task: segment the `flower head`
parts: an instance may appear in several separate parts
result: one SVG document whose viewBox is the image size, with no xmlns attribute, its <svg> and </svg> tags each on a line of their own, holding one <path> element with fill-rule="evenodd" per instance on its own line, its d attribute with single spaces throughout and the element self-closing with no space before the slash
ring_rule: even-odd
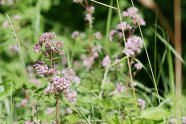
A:
<svg viewBox="0 0 186 124">
<path fill-rule="evenodd" d="M 33 66 L 33 68 L 37 71 L 37 75 L 41 76 L 41 77 L 45 76 L 49 76 L 54 74 L 55 73 L 55 69 L 51 68 L 48 67 L 45 63 L 46 62 L 40 61 L 36 62 Z"/>
<path fill-rule="evenodd" d="M 65 97 L 66 97 L 68 101 L 73 102 L 77 101 L 76 100 L 77 92 L 76 91 L 73 91 L 69 92 L 68 95 L 67 93 Z"/>
<path fill-rule="evenodd" d="M 97 40 L 101 40 L 102 38 L 102 34 L 100 32 L 96 32 L 94 35 Z"/>
<path fill-rule="evenodd" d="M 108 67 L 110 65 L 111 61 L 109 56 L 107 55 L 103 58 L 102 63 L 103 68 L 104 67 Z"/>
<path fill-rule="evenodd" d="M 55 88 L 53 84 L 49 84 L 47 87 L 46 89 L 45 87 L 45 94 L 47 95 L 55 93 Z"/>
<path fill-rule="evenodd" d="M 124 85 L 122 83 L 118 83 L 115 88 L 114 92 L 112 93 L 115 95 L 122 93 L 125 89 Z"/>
<path fill-rule="evenodd" d="M 134 66 L 137 70 L 141 70 L 143 66 L 141 63 L 135 63 Z"/>
<path fill-rule="evenodd" d="M 128 38 L 126 43 L 125 44 L 125 48 L 123 52 L 126 54 L 124 55 L 130 56 L 134 56 L 139 53 L 141 52 L 141 48 L 143 47 L 143 42 L 141 38 L 137 36 L 134 35 Z"/>
<path fill-rule="evenodd" d="M 58 77 L 60 76 L 55 76 L 54 78 L 53 76 L 53 80 L 52 78 L 54 86 L 57 91 L 60 91 L 68 89 L 71 85 L 70 81 L 64 78 Z"/>
<path fill-rule="evenodd" d="M 128 30 L 132 28 L 127 22 L 123 22 L 119 24 L 116 26 L 116 29 L 121 30 L 123 31 Z"/>
<path fill-rule="evenodd" d="M 42 44 L 45 42 L 46 42 L 55 38 L 56 37 L 54 32 L 45 32 L 47 33 L 43 33 L 39 40 L 39 43 Z"/>
<path fill-rule="evenodd" d="M 39 42 L 38 44 L 37 44 L 33 47 L 33 51 L 37 53 L 41 52 L 42 46 Z"/>
<path fill-rule="evenodd" d="M 145 22 L 141 16 L 141 15 L 138 14 L 138 9 L 134 7 L 131 7 L 126 10 L 128 11 L 124 11 L 122 14 L 123 17 L 130 17 L 131 18 L 134 25 L 137 25 L 138 23 L 138 21 L 140 25 L 145 26 L 146 23 Z"/>
<path fill-rule="evenodd" d="M 142 110 L 145 109 L 145 101 L 143 99 L 139 98 L 138 100 L 137 98 L 137 103 L 138 105 Z"/>
<path fill-rule="evenodd" d="M 80 35 L 79 31 L 74 31 L 71 35 L 72 38 L 75 39 Z"/>
</svg>

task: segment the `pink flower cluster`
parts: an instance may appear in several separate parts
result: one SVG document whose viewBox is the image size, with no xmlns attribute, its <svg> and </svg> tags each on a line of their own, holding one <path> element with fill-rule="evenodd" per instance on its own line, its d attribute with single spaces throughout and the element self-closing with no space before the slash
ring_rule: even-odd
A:
<svg viewBox="0 0 186 124">
<path fill-rule="evenodd" d="M 142 110 L 145 109 L 146 104 L 144 100 L 140 98 L 138 100 L 137 98 L 137 103 L 138 105 Z"/>
<path fill-rule="evenodd" d="M 141 63 L 135 63 L 134 66 L 137 70 L 141 70 L 143 66 Z"/>
<path fill-rule="evenodd" d="M 42 35 L 39 40 L 39 41 L 33 48 L 34 52 L 41 52 L 48 57 L 52 56 L 50 55 L 53 54 L 57 55 L 57 54 L 61 55 L 63 54 L 63 50 L 60 49 L 63 48 L 64 45 L 62 41 L 58 41 L 54 40 L 52 40 L 56 37 L 54 33 L 47 32 L 43 34 Z M 45 51 L 42 50 L 42 46 L 46 47 L 45 48 Z"/>
<path fill-rule="evenodd" d="M 123 22 L 117 25 L 116 28 L 117 29 L 123 31 L 132 29 L 132 28 L 127 22 L 123 21 Z"/>
<path fill-rule="evenodd" d="M 39 43 L 42 44 L 46 42 L 48 42 L 56 37 L 55 33 L 53 32 L 45 32 L 47 33 L 43 33 L 41 37 L 39 39 Z"/>
<path fill-rule="evenodd" d="M 120 40 L 121 40 L 123 36 L 122 37 L 122 32 L 121 32 L 117 30 L 111 30 L 109 34 L 109 40 L 112 41 L 114 40 L 114 37 L 116 37 Z"/>
<path fill-rule="evenodd" d="M 134 33 L 137 27 L 138 23 L 138 21 L 140 25 L 145 26 L 145 22 L 142 17 L 138 14 L 138 9 L 134 7 L 131 7 L 126 10 L 128 11 L 125 11 L 122 13 L 122 17 L 123 15 L 125 21 L 122 21 L 124 22 L 118 24 L 116 27 L 116 29 L 112 30 L 109 35 L 109 40 L 112 41 L 113 41 L 116 36 L 118 41 L 123 40 L 123 38 L 122 40 L 123 36 L 122 32 L 124 31 L 126 39 L 127 38 L 131 37 Z M 127 19 L 125 18 L 129 18 L 129 20 Z"/>
<path fill-rule="evenodd" d="M 139 23 L 140 25 L 145 26 L 146 23 L 145 22 L 142 17 L 138 14 L 138 9 L 134 7 L 131 7 L 126 10 L 128 11 L 124 11 L 122 14 L 123 17 L 130 17 L 131 18 L 134 25 L 137 25 L 139 21 Z"/>
<path fill-rule="evenodd" d="M 89 56 L 83 55 L 82 54 L 81 58 L 83 61 L 83 65 L 88 69 L 92 68 L 93 65 L 95 60 L 98 56 L 99 54 L 98 53 L 101 49 L 102 47 L 98 45 L 99 46 L 95 46 L 92 48 L 91 49 L 89 54 L 91 54 Z"/>
<path fill-rule="evenodd" d="M 107 55 L 103 58 L 102 62 L 102 66 L 106 68 L 107 67 L 110 65 L 111 61 L 109 56 Z"/>
<path fill-rule="evenodd" d="M 80 35 L 79 31 L 75 31 L 71 34 L 71 38 L 75 39 L 78 38 L 79 34 Z"/>
<path fill-rule="evenodd" d="M 124 52 L 125 55 L 130 56 L 134 56 L 141 52 L 141 50 L 143 46 L 143 42 L 141 38 L 142 37 L 140 37 L 133 35 L 128 38 L 126 44 L 125 42 L 125 47 L 123 52 Z"/>
<path fill-rule="evenodd" d="M 94 35 L 97 40 L 101 40 L 102 38 L 102 34 L 100 32 L 96 32 Z"/>
<path fill-rule="evenodd" d="M 63 70 L 62 73 L 64 78 L 78 85 L 79 83 L 80 85 L 80 81 L 81 81 L 79 77 L 77 76 L 76 75 L 75 71 L 74 70 L 70 68 L 67 68 Z"/>
<path fill-rule="evenodd" d="M 93 14 L 95 10 L 95 7 L 93 6 L 87 6 L 86 9 L 85 20 L 89 22 L 90 25 L 92 25 L 93 21 L 94 17 L 93 19 Z"/>
<path fill-rule="evenodd" d="M 116 95 L 121 93 L 124 92 L 125 88 L 125 87 L 122 83 L 118 83 L 116 86 L 114 91 L 113 94 Z"/>
<path fill-rule="evenodd" d="M 56 94 L 63 91 L 66 93 L 66 91 L 69 91 L 69 87 L 71 86 L 71 82 L 70 81 L 65 79 L 65 78 L 57 76 L 53 76 L 51 81 L 52 83 L 48 85 L 48 86 L 45 91 L 47 95 L 48 94 L 51 94 L 56 93 Z"/>
<path fill-rule="evenodd" d="M 45 62 L 41 61 L 36 62 L 33 66 L 33 68 L 37 71 L 37 75 L 41 76 L 42 77 L 46 77 L 51 75 L 51 76 L 56 72 L 55 69 L 51 68 L 47 65 L 46 66 Z"/>
</svg>

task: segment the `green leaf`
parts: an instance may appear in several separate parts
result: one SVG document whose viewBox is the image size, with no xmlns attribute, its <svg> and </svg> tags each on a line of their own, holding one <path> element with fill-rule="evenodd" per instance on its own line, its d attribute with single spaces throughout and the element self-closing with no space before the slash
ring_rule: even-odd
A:
<svg viewBox="0 0 186 124">
<path fill-rule="evenodd" d="M 3 84 L 6 84 L 2 86 L 2 89 L 4 89 L 4 90 L 2 90 L 2 92 L 0 93 L 0 101 L 5 99 L 6 97 L 10 96 L 13 92 L 16 89 L 14 88 L 13 82 L 11 81 L 10 82 L 7 81 L 7 82 L 4 82 Z M 8 82 L 8 83 L 7 82 Z"/>
<path fill-rule="evenodd" d="M 153 108 L 149 108 L 147 109 L 142 111 L 141 114 L 141 118 L 151 120 L 160 121 L 158 120 L 163 120 L 162 111 L 165 117 L 168 116 L 169 113 L 165 110 L 161 110 L 161 108 L 155 107 L 151 107 Z"/>
<path fill-rule="evenodd" d="M 72 114 L 73 115 L 70 115 L 66 116 L 66 120 L 67 119 L 69 123 L 76 123 L 80 121 L 81 119 L 78 117 Z"/>
</svg>

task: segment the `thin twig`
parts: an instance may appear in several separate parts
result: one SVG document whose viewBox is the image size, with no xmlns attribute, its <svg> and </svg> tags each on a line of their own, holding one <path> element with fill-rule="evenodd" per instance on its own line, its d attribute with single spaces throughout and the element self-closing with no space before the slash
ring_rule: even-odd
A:
<svg viewBox="0 0 186 124">
<path fill-rule="evenodd" d="M 93 0 L 89 0 L 96 3 L 110 8 L 118 10 L 117 9 L 117 8 L 103 3 Z"/>
</svg>

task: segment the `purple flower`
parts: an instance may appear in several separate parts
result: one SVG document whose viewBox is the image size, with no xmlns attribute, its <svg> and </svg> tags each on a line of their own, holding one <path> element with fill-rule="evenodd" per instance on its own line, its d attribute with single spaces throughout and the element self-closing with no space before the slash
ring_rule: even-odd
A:
<svg viewBox="0 0 186 124">
<path fill-rule="evenodd" d="M 137 70 L 141 70 L 143 66 L 141 63 L 135 63 L 134 66 Z"/>
<path fill-rule="evenodd" d="M 142 110 L 145 109 L 145 101 L 143 99 L 139 98 L 138 100 L 137 98 L 137 103 L 138 105 Z"/>
<path fill-rule="evenodd" d="M 82 56 L 81 58 L 83 59 L 83 65 L 88 69 L 92 68 L 92 66 L 94 63 L 94 57 L 86 57 Z"/>
<path fill-rule="evenodd" d="M 46 62 L 41 61 L 36 62 L 33 66 L 33 68 L 37 71 L 37 75 L 42 76 L 40 77 L 52 75 L 55 73 L 55 69 L 50 68 L 44 63 Z"/>
<path fill-rule="evenodd" d="M 72 38 L 75 39 L 80 35 L 79 31 L 74 31 L 71 35 Z"/>
<path fill-rule="evenodd" d="M 48 110 L 45 112 L 49 115 L 53 114 L 55 109 L 50 107 L 46 109 Z"/>
<path fill-rule="evenodd" d="M 76 76 L 73 78 L 73 82 L 78 85 L 80 84 L 81 80 L 78 76 Z"/>
<path fill-rule="evenodd" d="M 85 20 L 92 24 L 93 20 L 92 14 L 88 13 L 85 15 Z"/>
<path fill-rule="evenodd" d="M 71 85 L 70 81 L 64 78 L 58 77 L 60 76 L 57 76 L 53 77 L 52 81 L 53 79 L 53 83 L 55 87 L 58 91 L 61 91 L 69 88 Z"/>
<path fill-rule="evenodd" d="M 101 40 L 102 38 L 102 34 L 100 32 L 96 32 L 94 35 L 97 40 Z"/>
<path fill-rule="evenodd" d="M 94 6 L 90 6 L 86 8 L 86 11 L 89 13 L 93 14 L 95 10 L 95 7 Z"/>
<path fill-rule="evenodd" d="M 132 28 L 127 22 L 123 22 L 119 24 L 116 26 L 116 29 L 124 31 L 126 30 L 130 30 Z"/>
<path fill-rule="evenodd" d="M 124 11 L 122 14 L 122 16 L 127 17 L 133 17 L 134 19 L 135 15 L 136 13 L 137 15 L 138 9 L 134 7 L 131 7 L 126 10 L 128 11 Z"/>
<path fill-rule="evenodd" d="M 134 56 L 139 53 L 140 53 L 143 46 L 143 42 L 141 38 L 137 36 L 134 35 L 128 38 L 126 44 L 125 42 L 125 47 L 124 51 L 123 51 L 125 55 L 130 56 Z"/>
<path fill-rule="evenodd" d="M 91 25 L 93 22 L 93 16 L 92 16 L 95 10 L 95 7 L 93 6 L 88 6 L 90 7 L 86 7 L 86 9 L 85 20 L 87 20 Z"/>
<path fill-rule="evenodd" d="M 123 36 L 122 32 L 119 31 L 118 30 L 111 30 L 111 32 L 109 33 L 109 41 L 113 41 L 114 37 L 117 37 L 118 39 L 121 40 Z M 119 26 L 119 25 L 118 25 Z M 118 28 L 119 28 L 119 27 Z"/>
<path fill-rule="evenodd" d="M 49 84 L 45 90 L 45 94 L 47 95 L 55 93 L 55 88 L 53 84 Z"/>
<path fill-rule="evenodd" d="M 113 93 L 115 95 L 122 93 L 125 89 L 124 85 L 122 83 L 118 83 L 116 86 L 116 87 Z"/>
<path fill-rule="evenodd" d="M 39 76 L 43 76 L 47 74 L 49 69 L 47 65 L 46 66 L 45 62 L 41 61 L 36 62 L 33 66 L 35 70 L 36 68 L 37 73 Z"/>
<path fill-rule="evenodd" d="M 73 102 L 77 101 L 76 100 L 77 92 L 76 91 L 73 91 L 69 92 L 68 95 L 67 93 L 65 97 L 66 97 L 68 101 Z"/>
<path fill-rule="evenodd" d="M 40 43 L 37 44 L 33 47 L 33 51 L 37 53 L 41 52 L 42 47 Z"/>
<path fill-rule="evenodd" d="M 138 23 L 138 21 L 140 25 L 145 26 L 146 23 L 145 22 L 141 16 L 137 13 L 138 11 L 138 9 L 134 7 L 131 7 L 126 10 L 128 11 L 124 11 L 122 14 L 123 17 L 130 17 L 132 20 L 134 25 L 137 25 Z"/>
<path fill-rule="evenodd" d="M 63 77 L 67 79 L 68 80 L 72 81 L 73 79 L 76 75 L 74 70 L 70 68 L 67 68 L 62 71 Z"/>
<path fill-rule="evenodd" d="M 107 55 L 103 58 L 102 63 L 103 68 L 104 67 L 108 67 L 110 65 L 111 61 L 109 56 Z"/>
<path fill-rule="evenodd" d="M 112 41 L 113 41 L 113 39 L 114 35 L 118 33 L 118 31 L 116 30 L 111 30 L 109 34 L 109 40 Z"/>
<path fill-rule="evenodd" d="M 45 42 L 46 42 L 55 38 L 56 37 L 54 32 L 50 33 L 52 32 L 45 32 L 47 33 L 43 33 L 39 40 L 39 43 L 42 44 Z"/>
<path fill-rule="evenodd" d="M 53 55 L 55 53 L 59 53 L 61 56 L 63 54 L 63 50 L 60 49 L 63 48 L 64 44 L 63 41 L 49 41 L 51 42 L 46 42 L 45 46 L 46 50 L 47 53 L 48 51 L 49 55 L 52 51 Z"/>
<path fill-rule="evenodd" d="M 24 123 L 26 124 L 35 124 L 31 121 L 29 120 Z"/>
</svg>

